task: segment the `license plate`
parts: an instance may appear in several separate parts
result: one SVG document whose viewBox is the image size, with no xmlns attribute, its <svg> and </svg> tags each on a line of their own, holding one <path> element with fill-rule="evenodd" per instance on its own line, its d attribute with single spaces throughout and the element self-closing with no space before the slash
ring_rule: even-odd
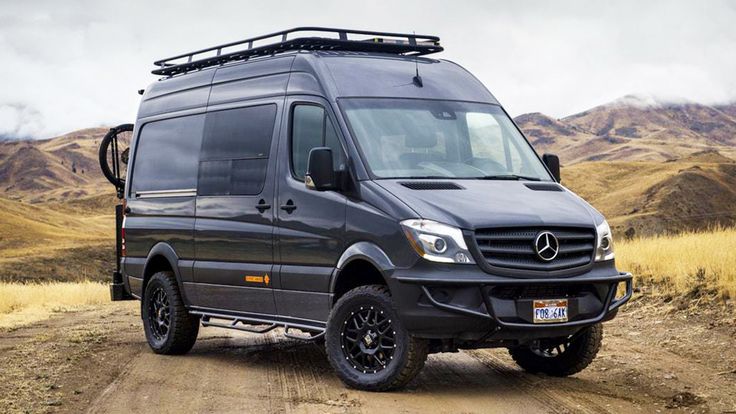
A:
<svg viewBox="0 0 736 414">
<path fill-rule="evenodd" d="M 568 303 L 567 299 L 560 299 L 558 300 L 535 300 L 533 303 L 533 323 L 543 323 L 568 322 Z"/>
</svg>

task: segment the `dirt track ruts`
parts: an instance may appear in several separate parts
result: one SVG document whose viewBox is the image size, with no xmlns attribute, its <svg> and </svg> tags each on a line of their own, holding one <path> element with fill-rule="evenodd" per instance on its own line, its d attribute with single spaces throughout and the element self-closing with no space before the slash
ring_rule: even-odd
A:
<svg viewBox="0 0 736 414">
<path fill-rule="evenodd" d="M 736 367 L 736 353 L 733 349 L 732 325 L 693 327 L 689 337 L 668 345 L 681 321 L 638 317 L 646 308 L 636 309 L 608 324 L 600 357 L 585 371 L 569 379 L 527 374 L 517 368 L 502 348 L 431 355 L 423 372 L 403 391 L 388 393 L 366 393 L 345 388 L 332 372 L 321 347 L 285 338 L 277 330 L 264 336 L 204 327 L 193 350 L 185 356 L 159 356 L 146 348 L 135 304 L 110 305 L 97 310 L 59 315 L 42 327 L 19 328 L 0 337 L 0 373 L 8 373 L 7 380 L 25 383 L 19 388 L 7 390 L 8 384 L 0 386 L 5 399 L 0 399 L 0 412 L 80 412 L 86 409 L 91 413 L 167 412 L 340 413 L 429 413 L 644 412 L 725 412 L 736 409 L 736 375 L 727 371 Z M 708 358 L 684 342 L 700 337 Z M 39 360 L 39 355 L 46 355 L 44 364 L 28 367 L 27 361 Z M 651 330 L 661 324 L 661 330 Z"/>
</svg>

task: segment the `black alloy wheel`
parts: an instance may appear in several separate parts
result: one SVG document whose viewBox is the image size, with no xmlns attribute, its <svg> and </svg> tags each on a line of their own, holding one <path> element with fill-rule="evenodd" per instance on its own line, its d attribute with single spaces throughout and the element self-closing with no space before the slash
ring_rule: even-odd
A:
<svg viewBox="0 0 736 414">
<path fill-rule="evenodd" d="M 361 308 L 351 313 L 349 318 L 344 322 L 341 337 L 343 354 L 353 365 L 355 369 L 364 373 L 376 373 L 384 369 L 391 362 L 396 346 L 395 332 L 392 327 L 392 321 L 383 310 L 378 310 L 373 306 Z"/>
<path fill-rule="evenodd" d="M 325 349 L 330 363 L 342 381 L 349 387 L 369 391 L 386 391 L 401 388 L 410 382 L 419 372 L 424 365 L 428 352 L 428 340 L 413 337 L 404 326 L 394 308 L 388 287 L 380 285 L 368 285 L 358 287 L 344 294 L 334 306 L 330 314 L 325 335 Z"/>
<path fill-rule="evenodd" d="M 152 336 L 158 341 L 165 341 L 170 329 L 170 313 L 168 297 L 163 287 L 157 287 L 153 290 L 151 300 L 148 305 L 149 309 L 148 315 Z"/>
</svg>

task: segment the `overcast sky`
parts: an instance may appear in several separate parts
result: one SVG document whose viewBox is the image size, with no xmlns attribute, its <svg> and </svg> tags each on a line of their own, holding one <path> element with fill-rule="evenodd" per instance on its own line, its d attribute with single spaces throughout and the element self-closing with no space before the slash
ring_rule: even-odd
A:
<svg viewBox="0 0 736 414">
<path fill-rule="evenodd" d="M 539 111 L 559 118 L 634 92 L 664 100 L 689 100 L 704 103 L 718 103 L 736 100 L 736 1 L 446 1 L 257 1 L 100 1 L 68 0 L 62 1 L 0 0 L 0 136 L 44 138 L 82 128 L 134 121 L 139 98 L 136 92 L 157 78 L 150 74 L 153 60 L 186 51 L 297 26 L 316 25 L 440 35 L 445 51 L 439 56 L 459 62 L 477 76 L 513 115 Z"/>
</svg>

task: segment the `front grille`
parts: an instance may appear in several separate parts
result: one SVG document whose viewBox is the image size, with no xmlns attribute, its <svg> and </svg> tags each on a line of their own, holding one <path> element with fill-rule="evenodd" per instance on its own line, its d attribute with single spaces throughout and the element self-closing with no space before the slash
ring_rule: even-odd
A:
<svg viewBox="0 0 736 414">
<path fill-rule="evenodd" d="M 595 233 L 593 229 L 579 228 L 558 227 L 554 228 L 504 228 L 482 229 L 476 231 L 475 238 L 478 247 L 489 265 L 501 268 L 548 271 L 563 270 L 587 265 L 592 261 L 595 241 Z M 549 231 L 559 240 L 559 252 L 553 260 L 547 262 L 538 257 L 534 247 L 534 243 L 537 236 L 541 231 Z"/>
</svg>

